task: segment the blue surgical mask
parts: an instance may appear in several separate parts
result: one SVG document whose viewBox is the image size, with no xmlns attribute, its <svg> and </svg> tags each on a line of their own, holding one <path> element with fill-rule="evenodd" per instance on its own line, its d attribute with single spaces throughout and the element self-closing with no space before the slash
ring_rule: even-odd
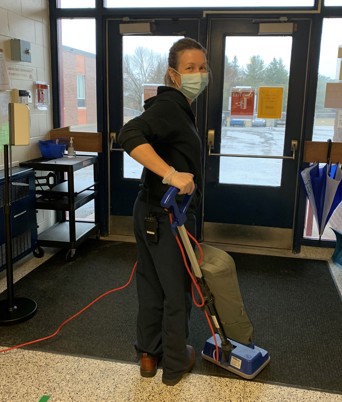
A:
<svg viewBox="0 0 342 402">
<path fill-rule="evenodd" d="M 192 101 L 195 100 L 206 87 L 208 84 L 208 72 L 202 73 L 180 74 L 178 71 L 174 70 L 176 72 L 181 76 L 181 84 L 178 89 L 186 96 L 186 98 Z"/>
</svg>

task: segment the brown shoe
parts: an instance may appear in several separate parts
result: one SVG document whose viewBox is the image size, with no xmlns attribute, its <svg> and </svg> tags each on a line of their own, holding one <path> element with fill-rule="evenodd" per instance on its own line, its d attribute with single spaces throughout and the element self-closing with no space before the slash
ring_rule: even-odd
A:
<svg viewBox="0 0 342 402">
<path fill-rule="evenodd" d="M 162 381 L 165 385 L 172 386 L 176 385 L 183 377 L 184 375 L 188 373 L 193 369 L 195 362 L 195 357 L 196 357 L 194 348 L 192 346 L 188 345 L 186 346 L 187 350 L 188 360 L 188 364 L 183 372 L 177 377 L 170 379 L 166 378 L 162 375 Z"/>
<path fill-rule="evenodd" d="M 147 354 L 148 353 L 144 353 L 141 355 L 140 362 L 140 373 L 142 377 L 152 377 L 156 375 L 158 363 L 158 358 L 153 357 Z"/>
</svg>

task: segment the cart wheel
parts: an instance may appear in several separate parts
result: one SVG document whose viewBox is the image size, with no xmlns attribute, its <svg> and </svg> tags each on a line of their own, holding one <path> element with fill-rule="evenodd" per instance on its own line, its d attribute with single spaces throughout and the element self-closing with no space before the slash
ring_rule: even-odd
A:
<svg viewBox="0 0 342 402">
<path fill-rule="evenodd" d="M 38 246 L 33 250 L 33 255 L 37 258 L 42 258 L 44 255 L 44 251 L 42 247 Z"/>
<path fill-rule="evenodd" d="M 74 249 L 70 249 L 66 254 L 66 261 L 69 262 L 74 261 L 76 257 L 76 250 Z"/>
</svg>

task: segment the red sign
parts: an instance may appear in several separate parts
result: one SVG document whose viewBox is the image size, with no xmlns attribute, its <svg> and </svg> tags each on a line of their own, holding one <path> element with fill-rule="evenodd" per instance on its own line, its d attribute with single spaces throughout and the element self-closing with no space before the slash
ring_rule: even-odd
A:
<svg viewBox="0 0 342 402">
<path fill-rule="evenodd" d="M 254 112 L 255 94 L 255 90 L 251 89 L 243 88 L 244 89 L 233 88 L 231 94 L 231 116 L 253 116 Z"/>
</svg>

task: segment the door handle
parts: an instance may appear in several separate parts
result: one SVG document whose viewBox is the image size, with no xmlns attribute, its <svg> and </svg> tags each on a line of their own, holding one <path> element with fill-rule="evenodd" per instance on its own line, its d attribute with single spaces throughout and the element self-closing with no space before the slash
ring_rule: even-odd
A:
<svg viewBox="0 0 342 402">
<path fill-rule="evenodd" d="M 208 144 L 209 156 L 211 151 L 214 147 L 215 133 L 215 130 L 211 129 L 209 130 L 208 131 Z"/>
<path fill-rule="evenodd" d="M 118 151 L 123 152 L 125 151 L 121 148 L 113 148 L 114 144 L 117 144 L 117 133 L 115 132 L 110 132 L 109 134 L 109 138 L 110 142 L 109 149 L 112 153 L 112 151 Z"/>
<path fill-rule="evenodd" d="M 275 159 L 288 159 L 295 160 L 296 156 L 296 152 L 298 148 L 298 140 L 291 140 L 291 148 L 292 154 L 291 156 L 275 155 L 268 155 L 238 154 L 213 153 L 212 150 L 214 147 L 215 130 L 211 129 L 209 130 L 208 131 L 207 141 L 208 147 L 208 155 L 211 156 L 234 157 L 254 158 Z"/>
</svg>

